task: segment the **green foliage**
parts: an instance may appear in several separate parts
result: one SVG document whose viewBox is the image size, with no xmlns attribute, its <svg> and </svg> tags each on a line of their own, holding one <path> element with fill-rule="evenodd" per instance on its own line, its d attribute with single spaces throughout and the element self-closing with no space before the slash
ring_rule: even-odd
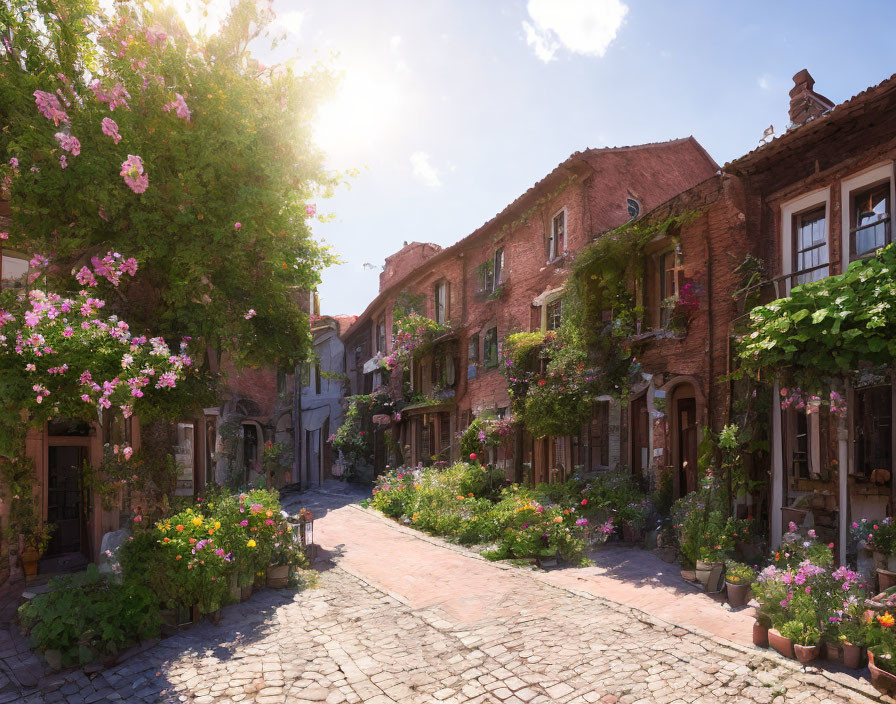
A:
<svg viewBox="0 0 896 704">
<path fill-rule="evenodd" d="M 407 364 L 411 357 L 418 357 L 427 353 L 431 348 L 433 340 L 451 331 L 451 327 L 446 324 L 437 322 L 415 312 L 411 312 L 405 316 L 393 318 L 393 324 L 391 354 L 385 359 L 386 367 L 390 370 Z"/>
<path fill-rule="evenodd" d="M 344 421 L 336 433 L 329 438 L 333 449 L 337 452 L 341 452 L 349 468 L 354 469 L 361 465 L 370 463 L 373 459 L 373 447 L 370 434 L 365 430 L 361 409 L 368 397 L 360 396 L 354 396 L 347 399 L 347 407 Z"/>
<path fill-rule="evenodd" d="M 320 152 L 312 145 L 310 123 L 316 105 L 334 80 L 320 67 L 298 74 L 290 63 L 264 69 L 246 49 L 269 26 L 273 15 L 255 0 L 239 0 L 219 33 L 203 41 L 192 38 L 170 6 L 121 2 L 108 18 L 91 0 L 67 0 L 64 9 L 27 0 L 0 8 L 0 20 L 12 44 L 0 54 L 0 174 L 7 182 L 13 214 L 8 244 L 18 251 L 52 253 L 60 267 L 47 275 L 56 291 L 65 292 L 67 270 L 111 249 L 139 259 L 141 266 L 133 282 L 109 304 L 113 312 L 125 316 L 136 331 L 150 328 L 170 340 L 193 335 L 215 355 L 225 351 L 239 363 L 280 361 L 286 368 L 304 360 L 311 344 L 307 316 L 295 306 L 294 291 L 313 289 L 332 255 L 311 238 L 307 220 L 314 215 L 313 198 L 327 195 L 339 178 L 324 171 Z M 119 172 L 130 154 L 140 157 L 149 183 L 141 194 L 130 189 Z M 35 90 L 61 96 L 59 125 L 41 115 L 35 104 Z M 53 134 L 61 132 L 80 141 L 80 154 L 66 153 Z M 114 120 L 120 140 L 102 130 L 103 118 Z M 125 99 L 110 111 L 110 95 Z M 99 80 L 95 92 L 88 83 Z"/>
<path fill-rule="evenodd" d="M 420 530 L 447 537 L 461 543 L 490 546 L 483 554 L 492 559 L 528 558 L 558 554 L 575 563 L 582 562 L 588 520 L 584 520 L 584 508 L 577 502 L 562 508 L 542 492 L 543 487 L 534 490 L 514 485 L 495 493 L 503 478 L 500 472 L 477 464 L 457 463 L 446 468 L 396 469 L 378 478 L 371 503 L 373 507 Z"/>
<path fill-rule="evenodd" d="M 495 448 L 506 442 L 512 434 L 513 426 L 511 422 L 499 419 L 475 418 L 470 424 L 460 435 L 460 456 L 465 459 L 481 461 L 485 460 L 485 452 L 487 448 Z"/>
<path fill-rule="evenodd" d="M 810 394 L 830 389 L 831 380 L 868 365 L 889 365 L 896 356 L 896 310 L 890 302 L 896 292 L 896 250 L 891 244 L 869 259 L 855 262 L 842 274 L 794 287 L 789 297 L 752 309 L 750 331 L 740 339 L 738 354 L 744 372 L 754 376 L 769 373 L 785 385 L 795 384 Z"/>
<path fill-rule="evenodd" d="M 816 645 L 820 639 L 820 633 L 817 627 L 810 626 L 799 620 L 792 620 L 786 622 L 780 626 L 779 631 L 783 637 L 790 639 L 795 644 L 806 646 Z"/>
<path fill-rule="evenodd" d="M 85 573 L 55 578 L 50 582 L 50 591 L 39 595 L 19 608 L 19 617 L 22 624 L 29 631 L 32 642 L 39 651 L 57 650 L 61 652 L 63 666 L 83 665 L 103 656 L 114 655 L 134 643 L 158 635 L 161 622 L 156 595 L 147 586 L 132 584 L 117 584 L 108 575 L 100 574 L 95 564 L 91 564 Z"/>
</svg>

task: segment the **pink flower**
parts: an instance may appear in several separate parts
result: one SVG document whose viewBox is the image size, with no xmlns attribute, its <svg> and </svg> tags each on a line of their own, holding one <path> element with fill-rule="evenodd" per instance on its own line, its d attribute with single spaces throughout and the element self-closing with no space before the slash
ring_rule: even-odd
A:
<svg viewBox="0 0 896 704">
<path fill-rule="evenodd" d="M 40 113 L 48 119 L 53 121 L 57 127 L 60 123 L 69 123 L 69 118 L 63 109 L 56 95 L 38 90 L 33 93 L 36 105 Z"/>
<path fill-rule="evenodd" d="M 69 152 L 74 156 L 80 155 L 81 146 L 78 139 L 70 135 L 60 132 L 55 134 L 55 138 L 59 143 L 61 148 Z"/>
<path fill-rule="evenodd" d="M 163 110 L 167 112 L 175 109 L 177 117 L 190 122 L 191 113 L 182 94 L 176 93 L 176 100 L 164 105 Z"/>
<path fill-rule="evenodd" d="M 67 158 L 65 155 L 61 155 L 59 158 L 61 168 L 63 169 L 67 168 Z"/>
<path fill-rule="evenodd" d="M 249 309 L 243 317 L 247 320 L 251 319 L 257 315 L 256 311 L 253 309 Z"/>
<path fill-rule="evenodd" d="M 237 230 L 241 229 L 242 225 L 240 222 L 236 222 L 234 226 L 236 230 Z"/>
<path fill-rule="evenodd" d="M 8 232 L 0 232 L 0 240 L 8 240 L 9 236 Z"/>
<path fill-rule="evenodd" d="M 122 139 L 118 131 L 119 129 L 117 123 L 109 117 L 104 117 L 101 124 L 102 132 L 108 136 L 112 137 L 115 144 L 118 144 Z"/>
<path fill-rule="evenodd" d="M 316 212 L 316 204 L 307 204 L 305 207 L 306 216 L 311 217 L 315 216 Z"/>
<path fill-rule="evenodd" d="M 165 42 L 169 36 L 157 25 L 154 26 L 146 30 L 144 35 L 148 43 L 153 47 Z"/>
<path fill-rule="evenodd" d="M 131 188 L 134 193 L 140 194 L 146 191 L 148 184 L 148 175 L 144 173 L 143 161 L 141 157 L 133 155 L 128 155 L 128 159 L 123 163 L 120 174 L 124 179 L 126 184 Z"/>
</svg>

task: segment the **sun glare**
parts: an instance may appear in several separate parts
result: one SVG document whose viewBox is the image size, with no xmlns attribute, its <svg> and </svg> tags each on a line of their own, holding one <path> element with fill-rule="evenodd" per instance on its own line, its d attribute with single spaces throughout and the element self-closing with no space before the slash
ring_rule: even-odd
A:
<svg viewBox="0 0 896 704">
<path fill-rule="evenodd" d="M 395 83 L 380 74 L 353 69 L 341 81 L 333 98 L 319 108 L 313 127 L 316 144 L 326 152 L 334 168 L 361 167 L 370 162 L 388 141 L 398 133 L 408 112 L 406 96 Z"/>
</svg>

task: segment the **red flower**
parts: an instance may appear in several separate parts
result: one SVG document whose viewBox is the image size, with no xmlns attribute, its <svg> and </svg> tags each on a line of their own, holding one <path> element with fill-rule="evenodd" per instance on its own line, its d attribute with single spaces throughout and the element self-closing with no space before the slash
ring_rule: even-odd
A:
<svg viewBox="0 0 896 704">
<path fill-rule="evenodd" d="M 477 457 L 476 453 L 471 453 L 469 457 L 470 457 L 471 460 L 475 460 Z"/>
<path fill-rule="evenodd" d="M 587 498 L 586 498 L 582 500 L 581 503 L 582 506 L 586 506 L 588 503 L 588 502 Z"/>
</svg>

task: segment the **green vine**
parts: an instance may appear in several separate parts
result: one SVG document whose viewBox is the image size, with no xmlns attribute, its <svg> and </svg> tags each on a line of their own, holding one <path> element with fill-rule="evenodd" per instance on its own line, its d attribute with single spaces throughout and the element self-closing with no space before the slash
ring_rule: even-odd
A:
<svg viewBox="0 0 896 704">
<path fill-rule="evenodd" d="M 755 308 L 751 311 L 749 331 L 739 338 L 738 354 L 742 372 L 755 377 L 770 371 L 775 380 L 787 385 L 795 385 L 805 393 L 818 393 L 828 390 L 835 379 L 869 367 L 893 365 L 896 358 L 896 307 L 892 304 L 896 295 L 896 250 L 890 245 L 871 258 L 852 263 L 845 273 L 794 287 L 789 296 Z"/>
</svg>

